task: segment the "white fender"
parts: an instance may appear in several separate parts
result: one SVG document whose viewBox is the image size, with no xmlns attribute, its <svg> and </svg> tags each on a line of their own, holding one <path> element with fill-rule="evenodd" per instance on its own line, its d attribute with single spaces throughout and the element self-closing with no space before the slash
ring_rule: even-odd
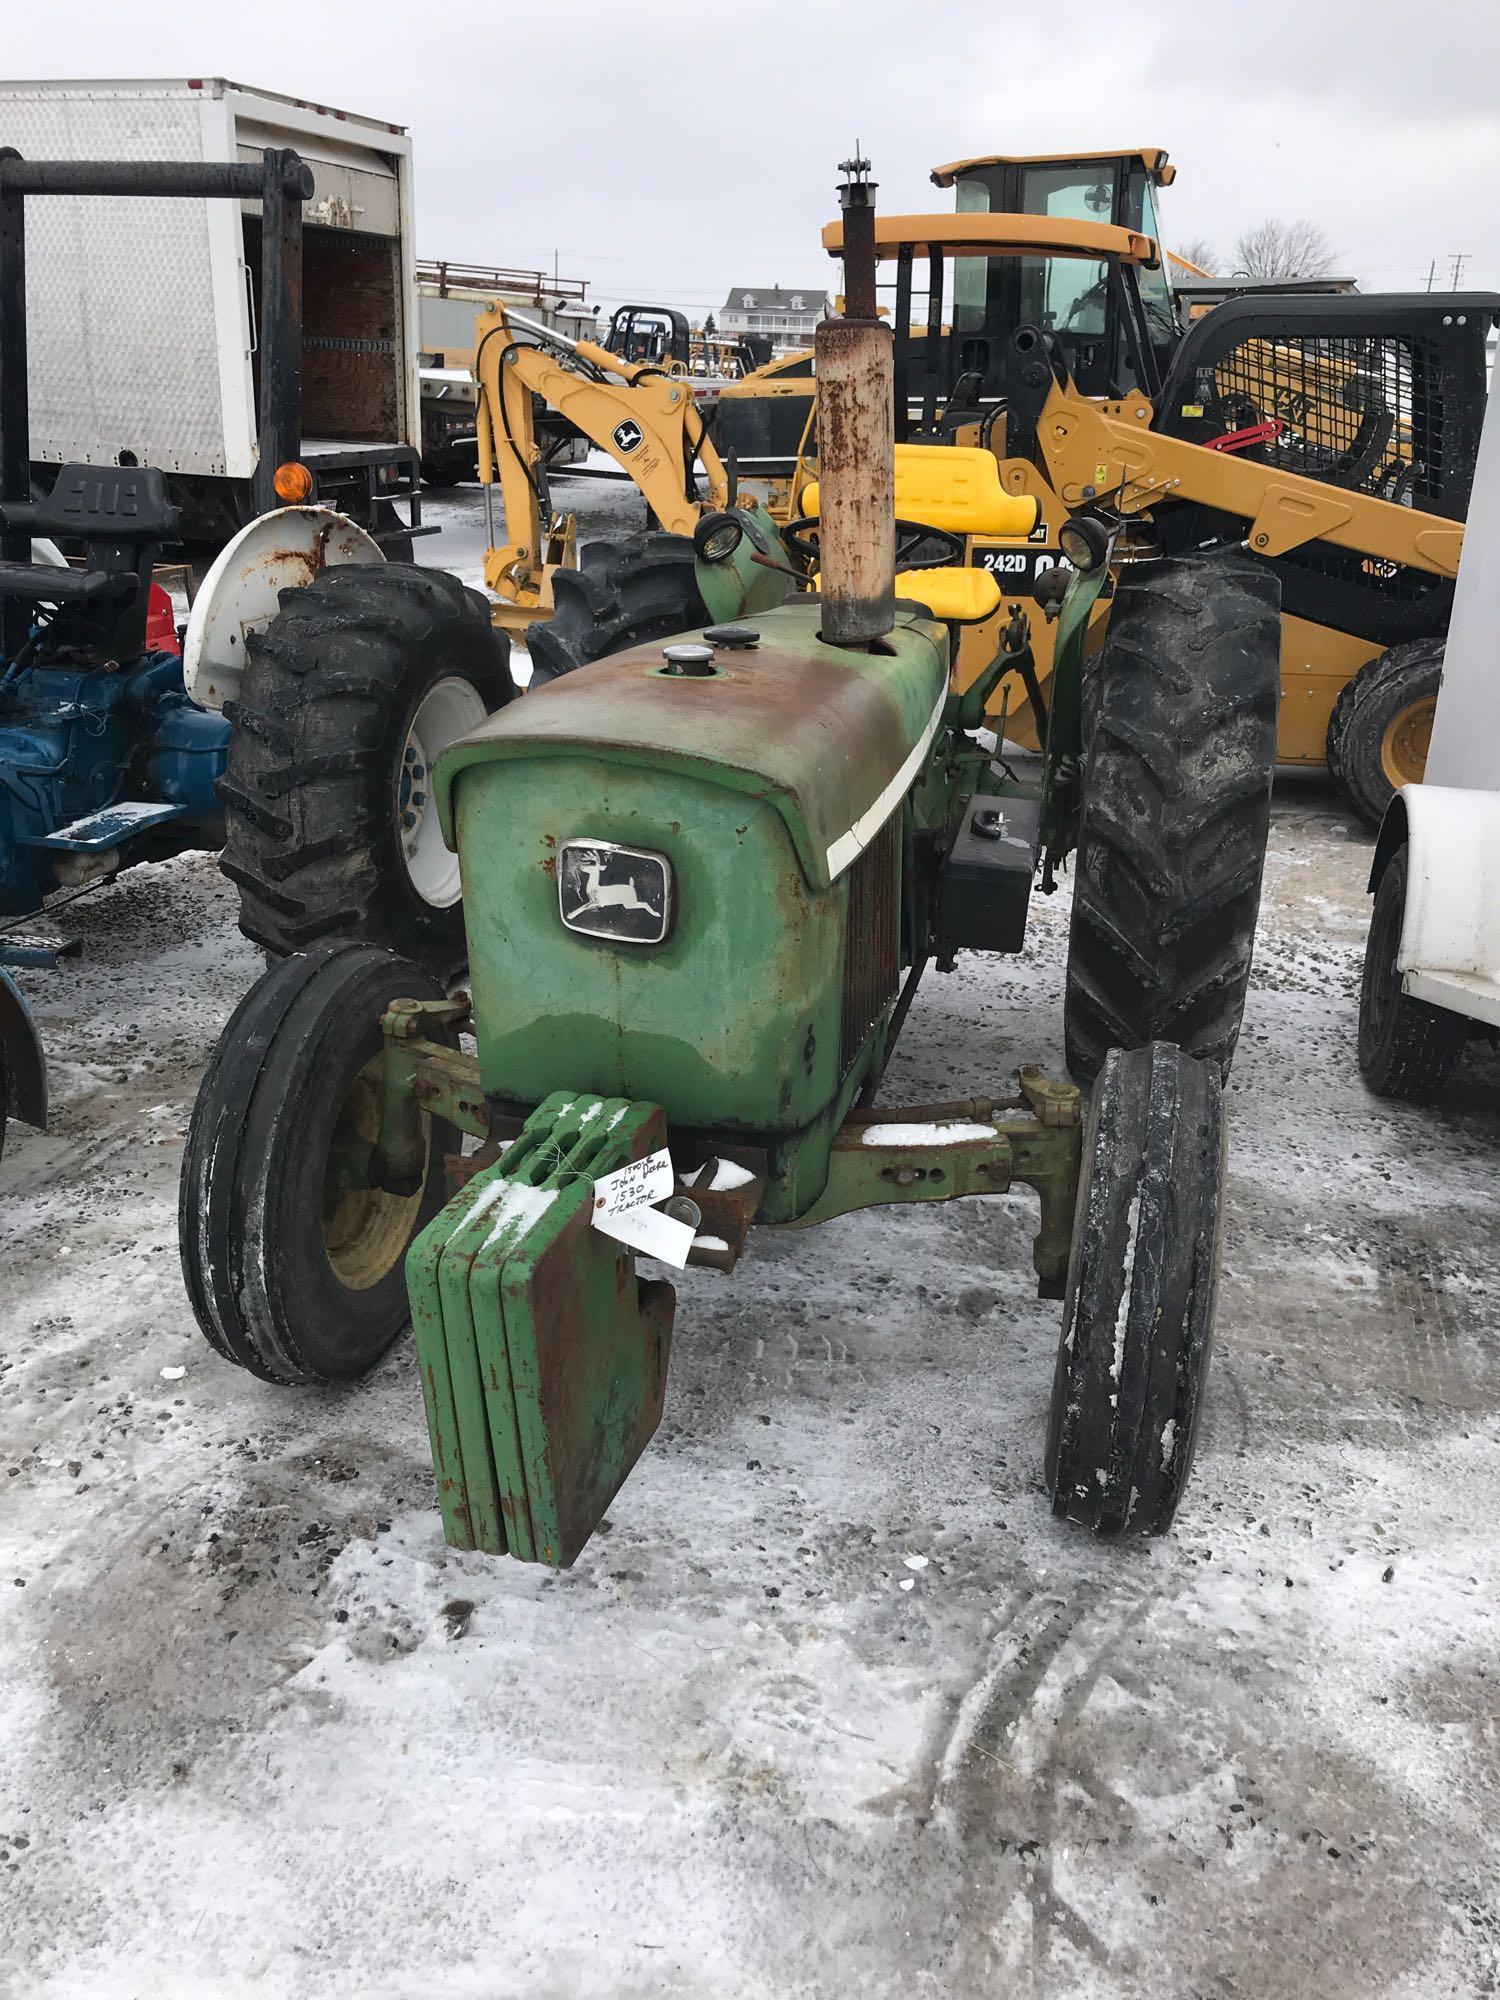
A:
<svg viewBox="0 0 1500 2000">
<path fill-rule="evenodd" d="M 228 543 L 211 566 L 194 600 L 183 649 L 184 682 L 189 696 L 204 708 L 218 710 L 238 695 L 247 635 L 266 626 L 277 613 L 280 594 L 285 588 L 306 586 L 326 566 L 384 562 L 383 552 L 370 535 L 349 517 L 325 507 L 294 505 L 258 517 Z"/>
<path fill-rule="evenodd" d="M 1483 1020 L 1500 1020 L 1500 793 L 1425 784 L 1403 787 L 1400 796 L 1407 823 L 1408 867 L 1406 899 L 1398 965 L 1403 974 L 1403 990 L 1415 997 Z"/>
</svg>

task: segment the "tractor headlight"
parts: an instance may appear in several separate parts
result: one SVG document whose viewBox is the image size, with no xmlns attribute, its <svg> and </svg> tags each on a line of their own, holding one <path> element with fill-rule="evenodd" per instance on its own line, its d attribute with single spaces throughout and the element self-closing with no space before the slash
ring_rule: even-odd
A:
<svg viewBox="0 0 1500 2000">
<path fill-rule="evenodd" d="M 1059 529 L 1058 542 L 1061 554 L 1081 574 L 1090 575 L 1108 562 L 1114 538 L 1111 527 L 1096 516 L 1084 514 L 1073 517 Z"/>
<path fill-rule="evenodd" d="M 699 559 L 712 564 L 724 563 L 733 556 L 745 532 L 743 523 L 733 514 L 720 512 L 705 515 L 694 528 L 693 539 L 695 553 Z"/>
<path fill-rule="evenodd" d="M 560 916 L 565 927 L 580 934 L 616 942 L 650 945 L 661 943 L 669 931 L 672 913 L 672 869 L 665 855 L 606 842 L 577 840 L 564 843 L 559 850 L 557 877 Z"/>
</svg>

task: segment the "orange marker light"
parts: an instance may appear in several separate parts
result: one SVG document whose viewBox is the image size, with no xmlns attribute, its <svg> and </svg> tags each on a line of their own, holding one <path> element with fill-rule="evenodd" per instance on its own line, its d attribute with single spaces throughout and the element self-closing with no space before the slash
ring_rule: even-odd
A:
<svg viewBox="0 0 1500 2000">
<path fill-rule="evenodd" d="M 312 475 L 306 466 L 297 462 L 288 462 L 278 467 L 273 478 L 274 491 L 281 500 L 290 505 L 304 503 L 311 499 L 314 489 L 314 483 Z"/>
</svg>

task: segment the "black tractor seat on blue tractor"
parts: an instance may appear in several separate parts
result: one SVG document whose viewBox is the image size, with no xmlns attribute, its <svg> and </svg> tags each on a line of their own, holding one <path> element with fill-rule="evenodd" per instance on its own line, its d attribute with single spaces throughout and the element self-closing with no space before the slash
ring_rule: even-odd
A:
<svg viewBox="0 0 1500 2000">
<path fill-rule="evenodd" d="M 113 659 L 130 659 L 144 650 L 153 569 L 161 547 L 176 533 L 180 511 L 168 503 L 165 476 L 154 467 L 63 465 L 50 494 L 39 500 L 0 502 L 0 529 L 40 540 L 81 540 L 87 545 L 84 568 L 35 561 L 0 561 L 0 600 L 55 608 L 39 664 L 106 653 Z"/>
</svg>

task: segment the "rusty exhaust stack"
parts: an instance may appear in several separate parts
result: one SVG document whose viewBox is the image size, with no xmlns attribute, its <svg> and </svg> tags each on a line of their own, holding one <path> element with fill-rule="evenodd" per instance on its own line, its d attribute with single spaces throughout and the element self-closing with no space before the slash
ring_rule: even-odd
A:
<svg viewBox="0 0 1500 2000">
<path fill-rule="evenodd" d="M 856 156 L 841 164 L 840 204 L 843 211 L 844 315 L 820 322 L 815 332 L 822 613 L 821 636 L 828 643 L 864 649 L 890 631 L 894 621 L 895 520 L 894 474 L 893 334 L 877 317 L 874 222 L 876 185 L 869 180 L 869 160 Z"/>
</svg>

